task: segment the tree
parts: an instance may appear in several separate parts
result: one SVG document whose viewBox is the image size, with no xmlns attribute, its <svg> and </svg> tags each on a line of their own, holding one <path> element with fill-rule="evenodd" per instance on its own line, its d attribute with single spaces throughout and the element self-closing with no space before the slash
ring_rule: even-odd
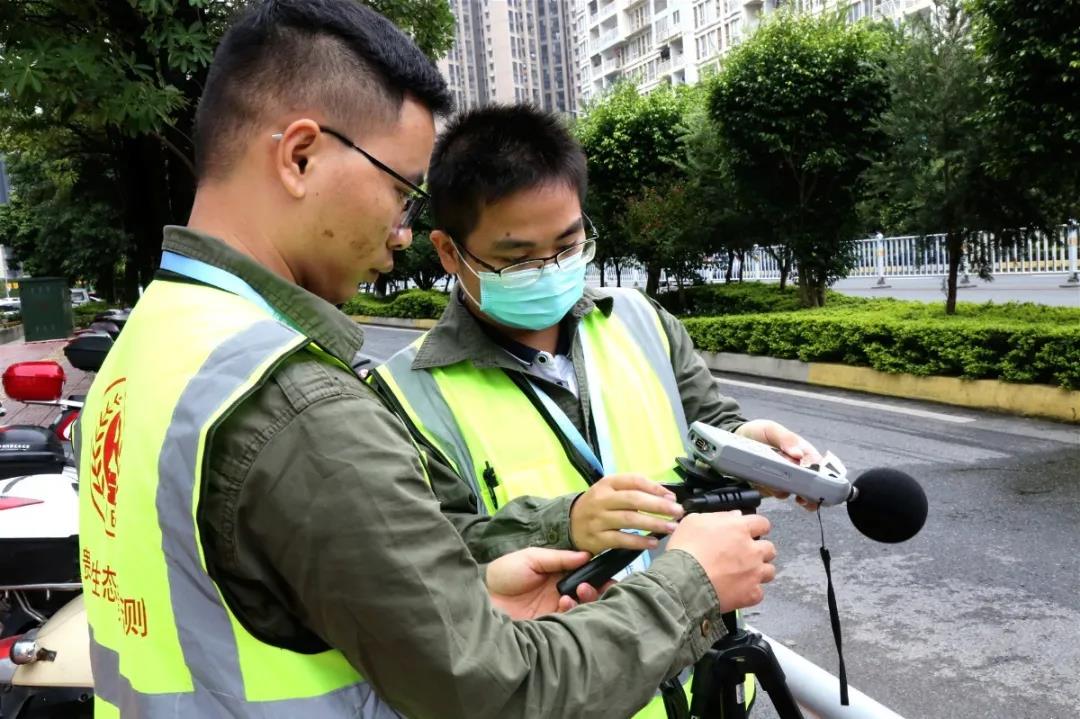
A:
<svg viewBox="0 0 1080 719">
<path fill-rule="evenodd" d="M 982 121 L 988 94 L 985 63 L 977 56 L 972 42 L 970 17 L 962 8 L 962 0 L 938 0 L 928 16 L 916 16 L 901 29 L 888 69 L 892 102 L 878 124 L 888 139 L 889 149 L 883 161 L 869 170 L 868 176 L 882 226 L 892 231 L 924 235 L 945 232 L 948 261 L 946 312 L 955 313 L 958 269 L 965 260 L 985 277 L 989 277 L 989 258 L 964 248 L 978 248 L 980 231 L 1000 222 L 1002 200 L 1010 194 L 988 173 L 985 159 L 991 151 L 991 140 Z M 994 235 L 997 244 L 1007 243 L 1014 233 L 999 232 Z"/>
<path fill-rule="evenodd" d="M 683 177 L 682 117 L 688 90 L 663 88 L 642 96 L 633 85 L 624 82 L 588 108 L 574 128 L 588 158 L 590 191 L 586 209 L 600 233 L 597 262 L 602 271 L 607 262 L 614 262 L 617 268 L 631 256 L 630 240 L 625 221 L 628 201 L 648 189 L 665 186 Z M 649 257 L 638 258 L 647 268 L 646 292 L 657 293 L 662 267 Z"/>
<path fill-rule="evenodd" d="M 688 193 L 694 204 L 694 211 L 700 223 L 697 230 L 703 246 L 708 253 L 727 252 L 725 281 L 731 281 L 735 256 L 740 257 L 740 281 L 746 253 L 756 245 L 761 245 L 776 255 L 781 265 L 780 288 L 785 287 L 791 268 L 792 258 L 781 238 L 774 234 L 772 226 L 768 219 L 752 215 L 754 208 L 745 206 L 737 197 L 728 153 L 708 112 L 708 99 L 711 94 L 713 83 L 707 80 L 697 86 L 693 100 L 687 108 L 684 119 L 686 133 L 683 138 L 686 153 L 685 166 L 688 179 Z"/>
<path fill-rule="evenodd" d="M 976 45 L 987 62 L 988 96 L 987 131 L 993 135 L 991 166 L 998 178 L 1011 181 L 1015 189 L 1010 202 L 1015 212 L 1045 224 L 1056 224 L 1080 214 L 1080 105 L 1076 102 L 1080 81 L 1080 4 L 1074 0 L 1040 2 L 1033 0 L 970 0 Z"/>
<path fill-rule="evenodd" d="M 409 281 L 413 282 L 419 289 L 428 290 L 433 288 L 436 283 L 447 275 L 443 268 L 437 252 L 430 238 L 429 233 L 417 231 L 414 236 L 412 245 L 406 250 L 395 254 L 394 258 L 395 264 L 393 272 L 388 275 L 389 282 L 404 284 Z"/>
<path fill-rule="evenodd" d="M 693 195 L 687 183 L 681 182 L 665 188 L 648 188 L 640 195 L 630 199 L 627 204 L 626 226 L 634 253 L 647 266 L 660 268 L 676 281 L 680 304 L 685 307 L 684 286 L 703 265 L 707 256 L 715 249 L 702 239 L 703 206 Z"/>
<path fill-rule="evenodd" d="M 109 157 L 109 203 L 128 242 L 123 250 L 126 298 L 133 299 L 137 285 L 147 282 L 158 264 L 162 225 L 186 222 L 193 198 L 192 131 L 195 108 L 216 43 L 241 2 L 234 0 L 8 0 L 0 5 L 0 124 L 19 147 L 61 129 L 79 138 L 82 150 Z M 453 39 L 453 20 L 447 0 L 377 0 L 370 4 L 413 33 L 423 49 L 434 57 L 445 53 Z M 65 145 L 42 145 L 43 158 L 62 159 Z M 50 222 L 30 207 L 27 220 L 44 229 Z M 105 178 L 86 176 L 85 183 L 103 182 Z"/>
<path fill-rule="evenodd" d="M 883 72 L 885 36 L 878 28 L 866 24 L 848 25 L 838 16 L 816 16 L 779 12 L 730 55 L 719 74 L 710 99 L 710 113 L 728 155 L 733 183 L 740 203 L 756 218 L 763 218 L 791 250 L 796 265 L 801 298 L 806 307 L 824 305 L 826 287 L 849 269 L 853 261 L 853 238 L 857 224 L 855 206 L 862 187 L 862 174 L 881 149 L 882 135 L 873 123 L 887 105 L 887 84 Z"/>
</svg>

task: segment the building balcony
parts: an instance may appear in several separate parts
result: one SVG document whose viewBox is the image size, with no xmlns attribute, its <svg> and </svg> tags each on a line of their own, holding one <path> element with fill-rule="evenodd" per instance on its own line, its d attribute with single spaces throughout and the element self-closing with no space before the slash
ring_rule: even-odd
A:
<svg viewBox="0 0 1080 719">
<path fill-rule="evenodd" d="M 662 42 L 681 34 L 683 30 L 682 22 L 674 23 L 670 22 L 669 18 L 665 17 L 658 21 L 655 26 L 655 33 L 654 38 L 657 43 Z"/>
<path fill-rule="evenodd" d="M 612 17 L 618 12 L 618 5 L 615 1 L 599 9 L 598 18 L 600 22 Z"/>
<path fill-rule="evenodd" d="M 594 52 L 601 52 L 620 42 L 621 38 L 617 27 L 603 33 L 598 40 L 597 40 L 593 50 Z"/>
</svg>

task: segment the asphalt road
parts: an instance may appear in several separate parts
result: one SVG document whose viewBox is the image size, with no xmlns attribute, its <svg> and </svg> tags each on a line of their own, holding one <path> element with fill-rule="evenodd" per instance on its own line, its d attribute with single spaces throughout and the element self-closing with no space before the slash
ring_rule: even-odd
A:
<svg viewBox="0 0 1080 719">
<path fill-rule="evenodd" d="M 1080 308 L 1080 284 L 1069 284 L 1067 274 L 1026 275 L 998 275 L 991 281 L 985 281 L 971 275 L 971 285 L 958 287 L 958 301 L 980 303 L 992 301 L 997 304 L 1009 302 L 1023 302 Z M 877 277 L 844 278 L 839 281 L 831 288 L 845 294 L 866 297 L 892 297 L 900 299 L 945 303 L 945 294 L 941 288 L 942 276 L 935 277 L 887 278 L 887 289 L 875 288 Z"/>
<path fill-rule="evenodd" d="M 930 516 L 920 536 L 902 545 L 878 545 L 855 532 L 842 507 L 822 510 L 843 625 L 845 654 L 850 683 L 908 719 L 1073 719 L 1080 716 L 1080 431 L 1073 426 L 937 405 L 733 376 L 717 377 L 742 404 L 745 416 L 773 418 L 801 433 L 822 450 L 829 449 L 842 458 L 853 476 L 870 467 L 889 466 L 908 472 L 922 483 L 930 501 Z M 762 605 L 747 613 L 749 622 L 835 674 L 836 658 L 826 607 L 824 572 L 819 556 L 820 532 L 816 518 L 790 502 L 770 500 L 762 508 L 774 523 L 772 537 L 779 549 L 778 576 Z M 414 332 L 368 327 L 365 351 L 381 360 L 416 337 Z M 762 706 L 754 713 L 760 719 L 774 717 L 770 707 Z"/>
</svg>

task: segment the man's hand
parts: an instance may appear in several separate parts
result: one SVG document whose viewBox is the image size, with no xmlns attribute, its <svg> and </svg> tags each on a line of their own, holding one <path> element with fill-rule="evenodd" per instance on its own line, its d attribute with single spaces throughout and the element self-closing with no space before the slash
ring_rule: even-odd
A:
<svg viewBox="0 0 1080 719">
<path fill-rule="evenodd" d="M 822 462 L 822 456 L 809 442 L 775 421 L 759 419 L 746 422 L 737 429 L 735 434 L 766 444 L 781 450 L 794 463 L 804 466 Z M 755 485 L 763 494 L 781 499 L 787 498 L 789 493 Z M 796 497 L 796 502 L 809 511 L 817 510 L 818 505 L 801 497 Z"/>
<path fill-rule="evenodd" d="M 558 550 L 543 548 L 528 548 L 502 556 L 486 566 L 486 583 L 493 605 L 515 619 L 532 619 L 545 614 L 568 611 L 579 603 L 595 601 L 602 592 L 586 583 L 581 584 L 577 589 L 577 601 L 570 597 L 560 596 L 555 584 L 568 572 L 578 568 L 587 562 L 590 556 L 587 552 Z"/>
<path fill-rule="evenodd" d="M 605 476 L 575 500 L 570 512 L 570 538 L 575 547 L 593 554 L 612 547 L 646 550 L 657 546 L 658 539 L 620 531 L 624 529 L 635 529 L 664 534 L 671 534 L 677 525 L 668 518 L 677 519 L 683 515 L 683 509 L 675 500 L 675 495 L 658 483 L 639 475 L 625 475 Z M 651 516 L 643 512 L 650 512 L 663 517 Z"/>
<path fill-rule="evenodd" d="M 684 518 L 668 541 L 668 551 L 681 550 L 690 554 L 701 564 L 719 599 L 721 612 L 726 612 L 755 605 L 764 599 L 763 584 L 770 582 L 775 576 L 775 568 L 771 562 L 776 558 L 776 549 L 770 541 L 759 539 L 770 531 L 770 522 L 762 515 L 743 515 L 737 511 L 707 514 L 691 514 Z"/>
</svg>

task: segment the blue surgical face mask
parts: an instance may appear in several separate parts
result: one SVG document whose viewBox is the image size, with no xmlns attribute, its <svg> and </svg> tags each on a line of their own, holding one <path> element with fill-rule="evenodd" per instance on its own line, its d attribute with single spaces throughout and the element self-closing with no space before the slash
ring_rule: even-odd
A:
<svg viewBox="0 0 1080 719">
<path fill-rule="evenodd" d="M 502 275 L 492 272 L 475 272 L 459 253 L 460 261 L 480 279 L 480 300 L 471 295 L 460 282 L 462 289 L 479 307 L 482 312 L 501 324 L 519 329 L 540 330 L 557 325 L 583 295 L 585 284 L 586 263 L 582 255 L 558 265 L 552 263 L 543 268 L 517 273 Z M 537 275 L 541 276 L 530 284 L 520 285 Z"/>
</svg>

